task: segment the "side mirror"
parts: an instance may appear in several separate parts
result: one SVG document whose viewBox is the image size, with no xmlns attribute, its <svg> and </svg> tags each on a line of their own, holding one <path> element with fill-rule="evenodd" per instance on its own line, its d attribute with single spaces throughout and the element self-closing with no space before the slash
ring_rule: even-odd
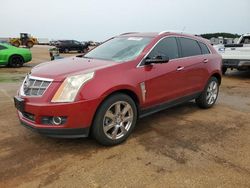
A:
<svg viewBox="0 0 250 188">
<path fill-rule="evenodd" d="M 165 63 L 169 62 L 169 57 L 165 56 L 157 56 L 153 58 L 151 58 L 147 57 L 145 60 L 145 65 L 154 64 L 152 63 L 159 64 Z"/>
</svg>

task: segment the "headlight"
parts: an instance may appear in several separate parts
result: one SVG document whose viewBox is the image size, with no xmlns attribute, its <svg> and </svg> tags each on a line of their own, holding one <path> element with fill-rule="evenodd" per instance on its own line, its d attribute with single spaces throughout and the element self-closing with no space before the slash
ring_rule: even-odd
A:
<svg viewBox="0 0 250 188">
<path fill-rule="evenodd" d="M 93 72 L 85 74 L 72 76 L 66 78 L 57 91 L 51 101 L 52 102 L 72 102 L 74 101 L 77 94 L 82 85 L 94 77 L 94 72 Z"/>
</svg>

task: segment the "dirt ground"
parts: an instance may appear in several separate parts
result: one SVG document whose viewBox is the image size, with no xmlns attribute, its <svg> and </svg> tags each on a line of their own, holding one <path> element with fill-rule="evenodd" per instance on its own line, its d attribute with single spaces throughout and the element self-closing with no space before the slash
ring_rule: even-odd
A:
<svg viewBox="0 0 250 188">
<path fill-rule="evenodd" d="M 48 47 L 32 47 L 33 61 L 22 68 L 15 69 L 0 67 L 0 187 L 105 187 L 236 187 L 250 187 L 250 76 L 250 72 L 231 71 L 223 77 L 218 103 L 210 110 L 201 110 L 192 101 L 177 107 L 163 111 L 140 120 L 134 132 L 126 142 L 118 146 L 112 147 L 105 147 L 98 145 L 93 139 L 58 139 L 48 138 L 37 134 L 21 126 L 18 120 L 12 99 L 25 74 L 29 72 L 31 67 L 42 62 L 49 60 Z"/>
</svg>

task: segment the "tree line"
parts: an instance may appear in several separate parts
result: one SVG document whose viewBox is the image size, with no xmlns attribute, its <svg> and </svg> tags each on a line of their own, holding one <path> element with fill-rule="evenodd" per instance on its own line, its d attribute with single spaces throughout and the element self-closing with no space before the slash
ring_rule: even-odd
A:
<svg viewBox="0 0 250 188">
<path fill-rule="evenodd" d="M 217 37 L 230 38 L 238 38 L 241 36 L 239 34 L 225 33 L 221 32 L 223 33 L 213 33 L 201 34 L 202 37 L 207 39 L 211 39 L 212 37 L 219 38 Z"/>
</svg>

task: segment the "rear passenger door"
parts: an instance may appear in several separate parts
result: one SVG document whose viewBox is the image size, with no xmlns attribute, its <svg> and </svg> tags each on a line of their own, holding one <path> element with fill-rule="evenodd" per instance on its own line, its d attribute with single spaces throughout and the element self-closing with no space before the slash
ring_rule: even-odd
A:
<svg viewBox="0 0 250 188">
<path fill-rule="evenodd" d="M 209 62 L 209 57 L 208 57 L 202 53 L 202 49 L 198 41 L 194 40 L 194 39 L 182 37 L 178 37 L 178 42 L 181 50 L 181 54 L 182 60 L 181 58 L 182 64 L 182 75 L 184 76 L 186 85 L 183 91 L 183 95 L 193 94 L 202 90 L 208 76 L 208 72 L 205 64 Z"/>
</svg>

